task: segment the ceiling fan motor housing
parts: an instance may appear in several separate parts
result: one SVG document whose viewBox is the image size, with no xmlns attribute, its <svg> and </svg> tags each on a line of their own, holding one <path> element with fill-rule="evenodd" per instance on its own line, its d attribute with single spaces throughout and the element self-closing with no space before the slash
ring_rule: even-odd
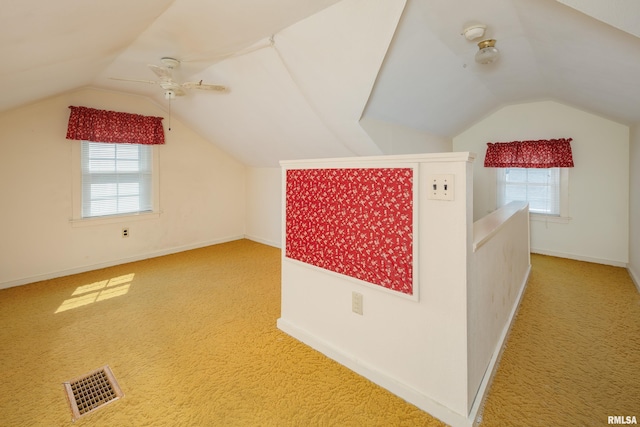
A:
<svg viewBox="0 0 640 427">
<path fill-rule="evenodd" d="M 160 59 L 164 66 L 170 69 L 174 69 L 179 67 L 180 63 L 181 62 L 176 59 L 168 57 L 164 57 Z"/>
<path fill-rule="evenodd" d="M 181 96 L 185 95 L 185 91 L 183 89 L 181 85 L 171 80 L 164 80 L 159 83 L 162 88 L 165 89 L 165 98 L 169 99 L 166 94 L 166 93 L 171 92 L 173 95 L 171 99 L 176 96 Z"/>
</svg>

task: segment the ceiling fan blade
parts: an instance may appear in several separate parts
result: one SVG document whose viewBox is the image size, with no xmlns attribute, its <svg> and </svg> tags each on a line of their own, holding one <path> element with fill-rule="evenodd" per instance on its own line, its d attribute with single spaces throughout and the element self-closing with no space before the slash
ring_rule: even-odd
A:
<svg viewBox="0 0 640 427">
<path fill-rule="evenodd" d="M 121 81 L 133 82 L 151 84 L 158 84 L 158 82 L 156 81 L 149 80 L 135 79 L 119 78 L 113 77 L 109 77 L 109 79 Z"/>
<path fill-rule="evenodd" d="M 207 90 L 219 92 L 228 92 L 228 88 L 224 85 L 210 84 L 203 83 L 201 82 L 184 82 L 181 86 L 188 89 L 194 89 Z"/>
<path fill-rule="evenodd" d="M 171 79 L 172 77 L 171 70 L 167 68 L 151 64 L 148 64 L 148 66 L 156 75 L 162 79 Z"/>
</svg>

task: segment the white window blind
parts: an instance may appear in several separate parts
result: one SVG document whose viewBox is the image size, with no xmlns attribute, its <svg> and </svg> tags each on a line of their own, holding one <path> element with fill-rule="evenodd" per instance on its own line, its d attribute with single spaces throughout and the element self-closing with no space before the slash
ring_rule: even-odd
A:
<svg viewBox="0 0 640 427">
<path fill-rule="evenodd" d="M 102 143 L 83 141 L 81 145 L 82 195 L 82 218 L 153 211 L 152 197 L 152 145 Z"/>
<path fill-rule="evenodd" d="M 529 202 L 529 212 L 550 215 L 560 215 L 561 211 L 561 197 L 560 168 L 498 168 L 497 197 L 498 208 L 512 201 L 525 201 Z"/>
</svg>

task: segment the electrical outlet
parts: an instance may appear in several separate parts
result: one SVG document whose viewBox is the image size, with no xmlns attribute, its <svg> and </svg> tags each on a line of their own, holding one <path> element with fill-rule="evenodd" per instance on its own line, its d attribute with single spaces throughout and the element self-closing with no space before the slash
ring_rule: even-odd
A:
<svg viewBox="0 0 640 427">
<path fill-rule="evenodd" d="M 352 292 L 352 311 L 357 314 L 362 315 L 363 315 L 363 295 L 360 293 L 356 292 Z"/>
<path fill-rule="evenodd" d="M 432 175 L 429 181 L 428 198 L 436 200 L 445 200 L 449 201 L 454 200 L 454 174 L 440 174 L 438 175 Z"/>
<path fill-rule="evenodd" d="M 129 237 L 129 229 L 128 227 L 124 227 L 123 229 L 122 227 L 122 237 L 124 238 Z"/>
</svg>

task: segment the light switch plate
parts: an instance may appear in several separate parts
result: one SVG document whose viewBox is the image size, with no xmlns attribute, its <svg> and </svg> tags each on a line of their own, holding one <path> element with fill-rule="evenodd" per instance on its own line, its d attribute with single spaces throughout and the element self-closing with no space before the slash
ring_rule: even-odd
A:
<svg viewBox="0 0 640 427">
<path fill-rule="evenodd" d="M 438 174 L 436 175 L 431 175 L 429 180 L 428 197 L 429 199 L 450 201 L 454 200 L 454 174 Z"/>
</svg>

